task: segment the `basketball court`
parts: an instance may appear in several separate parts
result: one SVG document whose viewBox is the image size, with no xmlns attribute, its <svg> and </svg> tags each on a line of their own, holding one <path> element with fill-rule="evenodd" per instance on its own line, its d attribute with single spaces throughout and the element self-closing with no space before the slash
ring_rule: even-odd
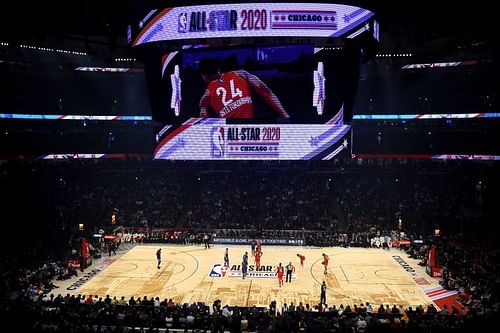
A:
<svg viewBox="0 0 500 333">
<path fill-rule="evenodd" d="M 327 304 L 332 305 L 350 305 L 370 302 L 374 307 L 383 304 L 396 304 L 406 306 L 426 305 L 433 303 L 423 290 L 438 286 L 437 281 L 426 275 L 425 270 L 398 248 L 389 250 L 356 248 L 316 248 L 288 246 L 263 246 L 260 271 L 256 271 L 249 246 L 229 246 L 230 266 L 223 268 L 224 245 L 216 245 L 208 249 L 198 246 L 181 246 L 165 244 L 135 246 L 122 255 L 103 258 L 97 261 L 76 279 L 59 283 L 60 289 L 53 292 L 104 296 L 129 297 L 157 296 L 161 299 L 171 299 L 179 303 L 189 303 L 201 301 L 210 304 L 216 299 L 233 306 L 267 306 L 275 299 L 279 307 L 283 303 L 308 304 L 314 306 L 320 302 L 320 285 L 324 280 L 327 285 Z M 281 262 L 284 267 L 290 262 L 295 266 L 295 273 L 291 281 L 280 288 L 273 269 Z M 240 265 L 245 251 L 249 251 L 249 276 L 242 278 Z M 330 257 L 328 273 L 324 274 L 324 268 L 321 264 L 323 252 Z M 162 263 L 159 270 L 156 265 L 156 250 L 162 248 Z M 297 252 L 306 256 L 304 267 L 301 267 Z"/>
</svg>

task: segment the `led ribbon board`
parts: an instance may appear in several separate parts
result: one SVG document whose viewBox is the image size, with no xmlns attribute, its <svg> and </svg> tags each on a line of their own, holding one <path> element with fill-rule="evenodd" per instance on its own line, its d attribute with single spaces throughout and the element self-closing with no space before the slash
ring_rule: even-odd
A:
<svg viewBox="0 0 500 333">
<path fill-rule="evenodd" d="M 132 46 L 136 46 L 152 42 L 181 40 L 186 41 L 205 38 L 284 37 L 339 37 L 372 17 L 374 13 L 368 10 L 353 6 L 334 4 L 312 3 L 249 3 L 243 4 L 205 5 L 166 8 L 161 11 L 157 11 L 142 23 L 138 32 L 133 41 Z"/>
<path fill-rule="evenodd" d="M 291 125 L 281 124 L 247 124 L 243 125 L 227 124 L 224 119 L 208 118 L 209 119 L 191 118 L 164 138 L 157 147 L 154 154 L 154 159 L 195 160 L 242 160 L 251 159 L 274 160 L 288 160 L 331 159 L 342 152 L 347 153 L 350 149 L 349 139 L 350 131 L 350 126 L 346 125 L 296 124 Z"/>
</svg>

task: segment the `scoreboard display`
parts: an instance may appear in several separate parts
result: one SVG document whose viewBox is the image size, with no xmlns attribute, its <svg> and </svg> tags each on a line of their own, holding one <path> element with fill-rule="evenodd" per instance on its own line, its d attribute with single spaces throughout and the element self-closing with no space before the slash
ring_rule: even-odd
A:
<svg viewBox="0 0 500 333">
<path fill-rule="evenodd" d="M 248 159 L 292 160 L 301 159 L 330 159 L 337 156 L 350 156 L 351 137 L 350 126 L 344 123 L 344 114 L 352 109 L 359 77 L 362 49 L 356 41 L 360 36 L 373 35 L 373 13 L 363 8 L 333 4 L 295 3 L 251 3 L 176 7 L 150 11 L 139 23 L 138 27 L 129 29 L 130 44 L 143 56 L 153 118 L 158 124 L 155 159 L 233 160 Z M 342 43 L 335 43 L 337 38 L 345 38 Z M 319 38 L 323 38 L 323 43 L 314 43 Z"/>
</svg>

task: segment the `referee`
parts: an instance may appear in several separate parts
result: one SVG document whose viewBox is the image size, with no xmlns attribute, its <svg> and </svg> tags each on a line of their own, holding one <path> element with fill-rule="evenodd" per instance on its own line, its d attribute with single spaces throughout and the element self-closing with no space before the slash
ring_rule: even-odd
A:
<svg viewBox="0 0 500 333">
<path fill-rule="evenodd" d="M 289 261 L 289 263 L 286 267 L 286 282 L 291 282 L 292 277 L 292 273 L 295 271 L 295 267 Z"/>
<path fill-rule="evenodd" d="M 161 248 L 156 251 L 157 265 L 157 269 L 160 269 L 161 261 Z"/>
<path fill-rule="evenodd" d="M 210 247 L 210 236 L 208 234 L 204 234 L 203 239 L 205 247 L 205 249 L 209 249 Z"/>
</svg>

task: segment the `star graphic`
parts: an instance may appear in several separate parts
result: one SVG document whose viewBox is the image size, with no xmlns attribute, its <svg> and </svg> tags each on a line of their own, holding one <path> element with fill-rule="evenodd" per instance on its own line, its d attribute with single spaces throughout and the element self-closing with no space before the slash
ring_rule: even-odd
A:
<svg viewBox="0 0 500 333">
<path fill-rule="evenodd" d="M 344 21 L 347 23 L 351 22 L 350 21 L 350 16 L 346 14 L 343 16 Z"/>
<path fill-rule="evenodd" d="M 347 149 L 348 144 L 347 139 L 344 139 L 342 145 L 344 148 L 345 149 Z"/>
<path fill-rule="evenodd" d="M 139 28 L 141 28 L 142 30 L 143 26 L 143 21 L 140 21 L 139 24 Z"/>
<path fill-rule="evenodd" d="M 335 21 L 335 17 L 333 16 L 331 16 L 330 19 L 332 22 Z"/>
<path fill-rule="evenodd" d="M 284 21 L 286 20 L 286 17 L 285 16 L 281 16 L 281 20 Z"/>
<path fill-rule="evenodd" d="M 279 20 L 279 16 L 274 16 L 274 20 L 277 21 Z"/>
<path fill-rule="evenodd" d="M 312 138 L 308 141 L 311 145 L 312 146 L 317 146 L 319 143 L 319 139 L 316 135 L 315 137 L 310 137 Z"/>
<path fill-rule="evenodd" d="M 186 143 L 184 139 L 182 138 L 178 138 L 176 144 L 180 146 L 181 147 L 185 146 L 185 142 Z"/>
<path fill-rule="evenodd" d="M 327 16 L 326 15 L 324 19 L 327 23 L 329 21 L 329 17 Z"/>
</svg>

